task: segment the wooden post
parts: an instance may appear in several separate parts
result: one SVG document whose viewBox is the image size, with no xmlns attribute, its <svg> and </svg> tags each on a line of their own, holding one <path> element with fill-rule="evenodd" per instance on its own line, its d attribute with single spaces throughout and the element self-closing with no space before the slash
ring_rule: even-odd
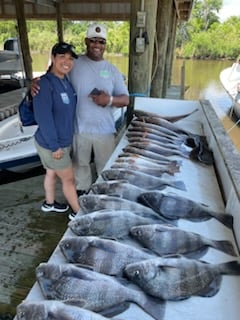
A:
<svg viewBox="0 0 240 320">
<path fill-rule="evenodd" d="M 32 67 L 32 59 L 30 53 L 30 49 L 29 45 L 27 28 L 24 10 L 24 1 L 22 0 L 15 0 L 15 5 L 16 15 L 18 26 L 19 39 L 20 39 L 23 62 L 27 82 L 27 86 L 29 85 L 31 80 L 33 76 Z"/>
<path fill-rule="evenodd" d="M 62 15 L 62 8 L 61 3 L 57 2 L 56 5 L 57 22 L 57 26 L 58 40 L 59 42 L 63 42 L 63 32 Z"/>
<path fill-rule="evenodd" d="M 150 85 L 151 81 L 153 53 L 155 32 L 156 32 L 156 24 L 157 0 L 146 1 L 142 0 L 135 0 L 131 2 L 131 13 L 130 38 L 129 63 L 129 91 L 131 96 L 130 101 L 130 107 L 128 108 L 128 112 L 127 123 L 131 120 L 131 112 L 130 108 L 133 108 L 134 100 L 135 96 L 150 96 Z M 146 15 L 145 26 L 142 27 L 138 25 L 141 21 L 141 17 L 145 16 L 144 15 L 144 11 Z M 136 45 L 137 42 L 143 43 L 143 47 Z M 142 47 L 144 49 L 141 51 Z"/>
<path fill-rule="evenodd" d="M 181 76 L 180 91 L 180 98 L 183 99 L 184 99 L 185 91 L 185 61 L 183 61 L 181 68 Z"/>
<path fill-rule="evenodd" d="M 151 88 L 151 97 L 162 98 L 164 89 L 164 75 L 166 66 L 166 62 L 167 58 L 166 59 L 168 43 L 170 26 L 170 19 L 172 12 L 172 2 L 168 0 L 158 0 L 157 21 L 157 35 L 155 60 L 154 62 L 155 66 L 153 66 L 153 76 Z"/>
<path fill-rule="evenodd" d="M 172 7 L 172 12 L 171 16 L 169 20 L 170 27 L 169 34 L 169 38 L 167 50 L 166 59 L 165 63 L 166 63 L 165 67 L 164 78 L 163 97 L 166 97 L 167 91 L 171 84 L 172 70 L 173 63 L 175 51 L 176 32 L 177 24 L 178 19 L 175 7 Z"/>
</svg>

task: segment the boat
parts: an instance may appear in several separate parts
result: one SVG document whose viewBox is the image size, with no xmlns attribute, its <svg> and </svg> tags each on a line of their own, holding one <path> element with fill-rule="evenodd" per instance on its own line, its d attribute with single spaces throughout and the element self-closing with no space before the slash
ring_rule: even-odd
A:
<svg viewBox="0 0 240 320">
<path fill-rule="evenodd" d="M 225 69 L 221 71 L 220 75 L 220 79 L 221 83 L 232 101 L 232 107 L 230 111 L 230 115 L 231 117 L 233 113 L 237 118 L 238 119 L 240 119 L 240 62 L 239 57 L 236 62 L 232 64 L 232 66 Z"/>
<path fill-rule="evenodd" d="M 18 114 L 14 114 L 6 118 L 0 122 L 0 170 L 6 170 L 21 173 L 23 173 L 41 165 L 36 149 L 34 145 L 34 139 L 33 137 L 37 127 L 36 125 L 25 127 L 21 127 Z M 124 122 L 125 117 L 126 107 L 122 108 L 115 108 L 113 115 L 115 120 L 116 128 L 119 131 Z"/>
<path fill-rule="evenodd" d="M 23 69 L 22 59 L 21 52 L 19 49 L 18 42 L 17 38 L 8 38 L 4 43 L 4 50 L 0 50 L 0 77 L 8 75 L 15 77 L 13 76 L 18 72 L 22 71 Z"/>
<path fill-rule="evenodd" d="M 8 117 L 0 122 L 0 171 L 5 170 L 12 171 L 18 173 L 23 173 L 41 165 L 36 149 L 34 145 L 34 141 L 33 137 L 36 130 L 37 126 L 21 127 L 17 113 L 13 115 Z"/>
</svg>

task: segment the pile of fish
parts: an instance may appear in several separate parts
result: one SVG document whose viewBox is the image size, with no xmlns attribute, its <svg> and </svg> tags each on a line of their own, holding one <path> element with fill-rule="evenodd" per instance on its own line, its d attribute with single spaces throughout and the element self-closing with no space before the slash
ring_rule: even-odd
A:
<svg viewBox="0 0 240 320">
<path fill-rule="evenodd" d="M 227 255 L 235 257 L 239 255 L 230 241 L 210 239 L 197 233 L 183 230 L 178 226 L 180 218 L 196 223 L 214 219 L 231 230 L 234 218 L 228 214 L 214 211 L 204 205 L 184 197 L 165 191 L 166 187 L 187 192 L 184 181 L 174 179 L 175 174 L 180 172 L 183 159 L 198 161 L 208 166 L 213 163 L 212 154 L 207 145 L 206 138 L 186 131 L 171 123 L 181 118 L 164 119 L 156 115 L 135 109 L 135 116 L 126 133 L 128 142 L 109 169 L 103 171 L 99 180 L 91 186 L 90 193 L 79 197 L 82 213 L 67 224 L 73 236 L 65 236 L 59 243 L 59 251 L 65 259 L 66 263 L 41 263 L 36 269 L 36 278 L 45 300 L 41 301 L 24 301 L 17 307 L 16 320 L 56 319 L 73 320 L 83 320 L 126 319 L 124 313 L 133 303 L 154 320 L 164 320 L 168 300 L 179 301 L 196 296 L 211 297 L 217 294 L 221 287 L 222 275 L 240 275 L 240 261 L 236 260 L 214 264 L 199 260 L 211 248 Z"/>
</svg>

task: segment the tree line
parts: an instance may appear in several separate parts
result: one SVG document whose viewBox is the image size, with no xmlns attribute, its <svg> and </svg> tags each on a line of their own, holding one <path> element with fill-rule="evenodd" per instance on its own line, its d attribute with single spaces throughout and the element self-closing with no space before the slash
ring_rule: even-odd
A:
<svg viewBox="0 0 240 320">
<path fill-rule="evenodd" d="M 219 21 L 218 13 L 222 6 L 222 0 L 195 0 L 190 19 L 186 22 L 179 22 L 177 30 L 176 41 L 176 57 L 202 59 L 236 59 L 240 54 L 240 16 L 233 16 L 223 22 Z M 47 53 L 57 40 L 57 26 L 55 21 L 50 21 L 28 20 L 27 24 L 29 43 L 31 52 Z M 108 29 L 107 53 L 128 55 L 129 51 L 129 22 L 109 22 L 104 22 Z M 77 53 L 82 53 L 85 51 L 84 39 L 89 22 L 83 21 L 63 21 L 63 28 L 64 40 L 75 45 Z M 17 36 L 16 21 L 0 21 L 0 46 L 8 38 Z"/>
</svg>

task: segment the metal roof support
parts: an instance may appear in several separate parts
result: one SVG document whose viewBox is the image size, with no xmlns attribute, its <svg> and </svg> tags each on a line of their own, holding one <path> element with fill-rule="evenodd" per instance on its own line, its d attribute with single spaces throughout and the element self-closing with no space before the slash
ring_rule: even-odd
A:
<svg viewBox="0 0 240 320">
<path fill-rule="evenodd" d="M 26 79 L 29 83 L 33 76 L 32 67 L 32 61 L 30 53 L 30 49 L 29 45 L 27 28 L 24 10 L 24 1 L 22 0 L 15 0 L 16 17 L 17 19 L 19 36 L 21 44 L 21 48 L 23 57 L 23 62 L 25 71 Z"/>
</svg>

